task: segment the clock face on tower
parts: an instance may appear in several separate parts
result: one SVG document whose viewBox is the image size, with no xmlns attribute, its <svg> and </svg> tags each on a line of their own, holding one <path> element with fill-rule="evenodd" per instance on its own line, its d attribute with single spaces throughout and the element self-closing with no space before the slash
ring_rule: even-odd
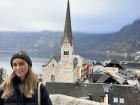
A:
<svg viewBox="0 0 140 105">
<path fill-rule="evenodd" d="M 68 49 L 69 48 L 69 44 L 67 43 L 66 43 L 63 45 L 65 46 L 63 47 Z"/>
<path fill-rule="evenodd" d="M 64 44 L 65 47 L 67 47 L 67 44 Z"/>
</svg>

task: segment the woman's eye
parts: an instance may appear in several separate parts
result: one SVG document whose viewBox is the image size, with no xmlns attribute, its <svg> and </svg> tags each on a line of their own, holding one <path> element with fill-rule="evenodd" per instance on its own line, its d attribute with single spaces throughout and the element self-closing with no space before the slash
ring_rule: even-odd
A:
<svg viewBox="0 0 140 105">
<path fill-rule="evenodd" d="M 14 63 L 13 66 L 17 66 L 18 65 Z"/>
<path fill-rule="evenodd" d="M 19 66 L 23 66 L 25 63 L 21 62 L 21 63 L 16 64 L 18 63 L 13 63 L 13 65 L 14 67 Z"/>
<path fill-rule="evenodd" d="M 23 66 L 25 64 L 23 63 L 19 63 L 20 66 Z"/>
</svg>

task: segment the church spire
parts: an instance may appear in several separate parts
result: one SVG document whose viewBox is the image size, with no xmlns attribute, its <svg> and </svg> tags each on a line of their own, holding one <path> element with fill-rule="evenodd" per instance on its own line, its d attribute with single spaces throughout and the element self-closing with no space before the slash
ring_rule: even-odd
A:
<svg viewBox="0 0 140 105">
<path fill-rule="evenodd" d="M 66 17 L 64 31 L 64 35 L 62 39 L 61 46 L 64 42 L 66 38 L 69 42 L 71 46 L 73 46 L 73 42 L 72 33 L 71 22 L 70 9 L 69 0 L 68 0 L 67 7 Z"/>
</svg>

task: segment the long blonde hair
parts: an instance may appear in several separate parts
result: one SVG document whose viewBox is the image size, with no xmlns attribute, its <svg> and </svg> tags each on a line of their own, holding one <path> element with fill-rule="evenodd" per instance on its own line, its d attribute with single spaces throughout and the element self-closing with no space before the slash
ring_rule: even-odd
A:
<svg viewBox="0 0 140 105">
<path fill-rule="evenodd" d="M 30 66 L 29 65 L 29 69 L 25 80 L 23 84 L 21 84 L 21 88 L 23 93 L 26 97 L 31 98 L 32 97 L 32 93 L 33 95 L 36 88 L 37 90 L 37 86 L 38 80 L 37 75 L 33 73 Z M 9 98 L 13 95 L 15 90 L 13 85 L 12 78 L 13 78 L 15 74 L 16 73 L 12 72 L 1 85 L 1 89 L 3 90 L 3 93 L 1 97 L 2 98 L 7 100 Z"/>
</svg>

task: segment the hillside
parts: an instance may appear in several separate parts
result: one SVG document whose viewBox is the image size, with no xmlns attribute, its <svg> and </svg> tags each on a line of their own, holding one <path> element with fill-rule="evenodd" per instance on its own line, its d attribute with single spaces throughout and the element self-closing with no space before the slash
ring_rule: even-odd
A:
<svg viewBox="0 0 140 105">
<path fill-rule="evenodd" d="M 133 52 L 140 51 L 140 20 L 136 20 L 133 24 L 128 25 L 122 28 L 119 32 L 113 33 L 109 39 L 103 43 L 101 44 L 99 48 L 103 50 L 109 50 L 109 51 L 111 50 L 117 52 L 125 53 L 129 52 Z"/>
<path fill-rule="evenodd" d="M 133 52 L 140 51 L 140 20 L 136 20 L 133 24 L 128 25 L 124 27 L 119 31 L 114 33 L 106 34 L 91 34 L 83 33 L 73 32 L 74 44 L 75 53 L 77 53 L 84 56 L 88 56 L 96 54 L 102 55 L 105 52 L 103 51 L 107 51 L 123 53 Z M 33 56 L 38 57 L 49 57 L 60 54 L 60 46 L 61 38 L 63 34 L 63 32 L 43 31 L 41 32 L 0 32 L 0 51 L 16 51 L 21 49 L 31 51 Z"/>
</svg>

